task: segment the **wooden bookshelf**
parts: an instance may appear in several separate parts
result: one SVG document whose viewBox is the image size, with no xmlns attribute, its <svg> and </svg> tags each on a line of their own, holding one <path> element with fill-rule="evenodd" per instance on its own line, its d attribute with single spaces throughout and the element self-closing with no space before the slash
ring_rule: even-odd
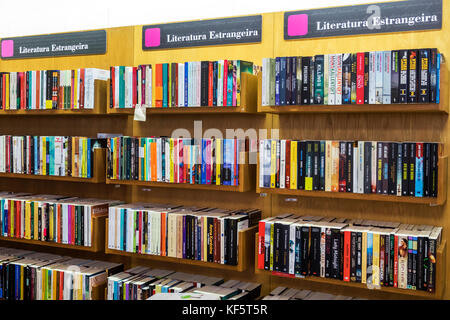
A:
<svg viewBox="0 0 450 320">
<path fill-rule="evenodd" d="M 257 226 L 255 226 L 238 232 L 238 265 L 228 265 L 187 259 L 183 259 L 171 257 L 136 253 L 132 253 L 108 248 L 108 242 L 105 243 L 105 253 L 136 258 L 141 258 L 156 261 L 171 263 L 185 264 L 192 266 L 199 266 L 222 270 L 242 272 L 250 270 L 253 270 L 254 244 L 254 238 L 257 230 Z M 108 239 L 108 219 L 106 219 L 106 239 Z"/>
<path fill-rule="evenodd" d="M 101 148 L 94 149 L 93 158 L 93 178 L 83 178 L 67 176 L 59 176 L 37 175 L 26 174 L 8 173 L 0 173 L 0 178 L 16 178 L 34 180 L 62 181 L 69 182 L 97 183 L 105 183 L 106 171 L 105 172 L 106 160 L 106 149 Z"/>
<path fill-rule="evenodd" d="M 91 296 L 91 300 L 106 300 L 107 296 L 107 280 L 103 283 L 99 284 L 92 287 Z"/>
<path fill-rule="evenodd" d="M 158 108 L 154 107 L 146 109 L 147 115 L 156 114 L 231 114 L 247 114 L 256 115 L 257 113 L 256 99 L 257 83 L 257 77 L 246 73 L 242 73 L 241 78 L 241 105 L 237 107 L 226 106 L 222 107 L 180 107 Z M 124 115 L 134 115 L 134 108 L 110 108 L 109 105 L 110 93 L 109 95 L 110 85 L 108 80 L 107 109 L 107 114 Z"/>
<path fill-rule="evenodd" d="M 304 190 L 298 190 L 275 188 L 261 188 L 259 185 L 259 155 L 258 157 L 256 188 L 257 193 L 275 194 L 279 195 L 290 196 L 323 198 L 338 199 L 361 200 L 364 201 L 377 201 L 401 203 L 418 204 L 433 206 L 441 206 L 445 204 L 447 199 L 447 180 L 448 156 L 440 156 L 438 162 L 438 193 L 437 197 L 423 197 L 401 196 L 374 194 L 363 194 L 343 192 L 308 191 Z"/>
<path fill-rule="evenodd" d="M 254 190 L 255 184 L 255 165 L 248 164 L 248 153 L 242 153 L 241 156 L 245 158 L 245 164 L 239 164 L 239 186 L 204 184 L 176 183 L 157 182 L 134 180 L 119 180 L 106 178 L 106 184 L 139 186 L 161 188 L 187 189 L 198 190 L 224 191 L 229 192 L 248 192 Z"/>
<path fill-rule="evenodd" d="M 255 274 L 268 275 L 272 277 L 277 277 L 286 278 L 289 283 L 293 286 L 307 286 L 310 284 L 314 284 L 322 288 L 323 291 L 329 291 L 333 294 L 333 287 L 338 287 L 349 288 L 359 290 L 365 290 L 366 295 L 370 296 L 370 292 L 386 294 L 393 294 L 402 296 L 407 299 L 412 297 L 420 299 L 441 299 L 445 291 L 446 245 L 446 241 L 443 240 L 437 251 L 436 287 L 436 291 L 432 293 L 427 291 L 417 290 L 402 289 L 391 287 L 370 288 L 365 284 L 353 282 L 348 282 L 341 280 L 317 277 L 297 278 L 291 275 L 277 272 L 258 269 L 257 263 L 258 259 L 258 239 L 259 233 L 255 233 Z"/>
<path fill-rule="evenodd" d="M 94 85 L 94 109 L 47 109 L 29 110 L 31 109 L 23 110 L 0 110 L 0 116 L 66 116 L 81 115 L 85 116 L 92 115 L 106 115 L 106 99 L 107 87 L 108 81 L 99 80 L 95 80 Z"/>
<path fill-rule="evenodd" d="M 367 104 L 359 105 L 355 104 L 347 105 L 294 105 L 272 106 L 262 106 L 262 73 L 258 73 L 258 112 L 268 113 L 283 114 L 296 113 L 300 114 L 311 113 L 440 113 L 448 116 L 449 111 L 448 80 L 448 72 L 445 62 L 441 66 L 441 99 L 439 104 L 433 103 L 426 104 L 422 103 L 412 104 Z"/>
<path fill-rule="evenodd" d="M 83 246 L 44 241 L 24 239 L 19 239 L 17 238 L 0 236 L 0 241 L 5 242 L 10 242 L 21 243 L 31 245 L 37 245 L 45 247 L 61 248 L 77 250 L 97 253 L 102 252 L 105 246 L 105 224 L 106 216 L 93 216 L 91 222 L 92 242 L 92 246 L 88 247 L 87 246 Z"/>
</svg>

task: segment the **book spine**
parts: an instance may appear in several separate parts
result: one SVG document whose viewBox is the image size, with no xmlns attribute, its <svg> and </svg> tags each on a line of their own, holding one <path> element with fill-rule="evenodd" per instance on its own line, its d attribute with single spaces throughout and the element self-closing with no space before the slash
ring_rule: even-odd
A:
<svg viewBox="0 0 450 320">
<path fill-rule="evenodd" d="M 418 81 L 419 77 L 418 73 L 419 69 L 418 70 L 419 65 L 418 60 L 418 51 L 416 50 L 409 50 L 408 53 L 408 68 L 409 72 L 408 91 L 408 97 L 407 102 L 410 103 L 417 103 L 418 101 Z"/>
</svg>

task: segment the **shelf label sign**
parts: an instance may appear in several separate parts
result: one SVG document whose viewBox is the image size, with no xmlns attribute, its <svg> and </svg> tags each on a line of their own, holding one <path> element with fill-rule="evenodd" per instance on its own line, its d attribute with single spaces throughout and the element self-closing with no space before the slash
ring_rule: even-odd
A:
<svg viewBox="0 0 450 320">
<path fill-rule="evenodd" d="M 437 30 L 442 29 L 442 9 L 443 5 L 442 0 L 407 0 L 403 1 L 399 1 L 366 5 L 359 5 L 301 11 L 289 12 L 284 12 L 284 39 L 287 40 L 355 35 L 381 33 L 402 32 L 424 30 Z"/>
<path fill-rule="evenodd" d="M 143 26 L 142 33 L 142 46 L 143 50 L 151 50 L 177 48 L 219 45 L 253 43 L 261 42 L 262 24 L 262 16 L 259 15 L 241 17 L 217 19 L 175 23 Z"/>
<path fill-rule="evenodd" d="M 96 30 L 92 31 L 54 34 L 8 38 L 1 39 L 1 59 L 14 59 L 33 58 L 63 56 L 84 55 L 105 54 L 107 41 L 105 30 Z"/>
</svg>

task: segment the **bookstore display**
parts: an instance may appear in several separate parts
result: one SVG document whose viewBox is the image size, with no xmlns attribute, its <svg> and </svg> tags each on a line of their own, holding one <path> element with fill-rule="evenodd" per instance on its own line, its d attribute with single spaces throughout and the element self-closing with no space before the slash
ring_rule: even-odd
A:
<svg viewBox="0 0 450 320">
<path fill-rule="evenodd" d="M 238 186 L 240 173 L 239 166 L 241 160 L 240 155 L 248 150 L 248 144 L 246 140 L 232 139 L 195 139 L 159 137 L 115 137 L 108 139 L 108 178 L 112 180 L 132 180 L 187 184 L 218 185 Z"/>
<path fill-rule="evenodd" d="M 258 268 L 286 274 L 296 277 L 316 277 L 336 279 L 348 282 L 354 282 L 377 286 L 395 287 L 400 289 L 419 290 L 434 292 L 440 283 L 436 283 L 436 277 L 437 249 L 441 243 L 442 227 L 394 223 L 368 220 L 353 220 L 314 216 L 301 216 L 290 214 L 285 214 L 264 219 L 259 222 L 258 247 Z"/>
<path fill-rule="evenodd" d="M 94 86 L 95 80 L 107 81 L 109 78 L 109 74 L 107 70 L 92 68 L 82 68 L 71 70 L 43 70 L 20 72 L 0 72 L 0 109 L 9 110 L 23 110 L 74 109 L 94 109 L 95 93 Z"/>
<path fill-rule="evenodd" d="M 274 188 L 298 190 L 390 195 L 395 196 L 428 197 L 437 197 L 438 191 L 438 173 L 439 143 L 409 142 L 343 141 L 314 141 L 280 140 L 260 140 L 259 152 L 259 188 Z"/>
<path fill-rule="evenodd" d="M 139 204 L 126 204 L 109 207 L 108 232 L 108 248 L 128 252 L 163 256 L 183 259 L 187 259 L 231 265 L 238 265 L 239 240 L 238 232 L 256 226 L 261 216 L 261 210 L 255 209 L 232 210 L 196 207 L 187 207 L 172 205 L 137 203 Z"/>
<path fill-rule="evenodd" d="M 137 67 L 115 66 L 110 68 L 110 108 L 134 108 L 138 105 L 143 105 L 147 107 L 163 108 L 188 107 L 214 107 L 241 106 L 241 73 L 253 74 L 253 63 L 240 60 L 220 60 L 218 61 L 199 61 L 180 63 L 163 63 L 155 64 L 154 69 L 149 65 L 141 65 Z M 154 72 L 155 83 L 153 83 L 152 72 Z M 153 106 L 153 97 L 156 102 Z"/>
<path fill-rule="evenodd" d="M 89 300 L 93 299 L 94 291 L 98 291 L 105 288 L 108 276 L 123 270 L 123 265 L 115 263 L 92 260 L 81 259 L 45 253 L 41 253 L 24 250 L 5 248 L 0 248 L 0 299 L 11 300 Z"/>
<path fill-rule="evenodd" d="M 0 173 L 12 173 L 16 174 L 58 176 L 63 177 L 92 178 L 93 174 L 93 149 L 101 144 L 100 140 L 83 137 L 55 136 L 22 136 L 0 135 Z"/>
<path fill-rule="evenodd" d="M 199 299 L 206 300 L 253 300 L 259 297 L 262 284 L 232 280 L 225 281 L 223 278 L 206 276 L 181 272 L 176 272 L 171 270 L 153 269 L 141 266 L 137 266 L 132 268 L 108 277 L 107 286 L 107 300 L 173 300 L 178 293 L 184 293 L 178 298 L 184 300 L 195 300 Z"/>
<path fill-rule="evenodd" d="M 301 290 L 293 288 L 278 287 L 270 292 L 270 294 L 262 298 L 262 300 L 365 300 L 363 299 L 340 295 L 336 295 L 308 290 Z"/>
<path fill-rule="evenodd" d="M 51 195 L 32 195 L 24 193 L 16 193 L 4 192 L 0 194 L 0 207 L 1 213 L 0 218 L 1 232 L 1 236 L 7 238 L 34 240 L 89 247 L 92 246 L 92 238 L 93 234 L 92 217 L 107 216 L 109 205 L 120 203 L 112 200 L 86 199 L 74 197 Z"/>
<path fill-rule="evenodd" d="M 320 55 L 312 57 L 287 57 L 267 58 L 263 59 L 261 100 L 262 106 L 310 105 L 381 104 L 395 104 L 440 103 L 440 71 L 442 58 L 437 49 L 412 49 L 410 50 L 381 51 Z"/>
</svg>

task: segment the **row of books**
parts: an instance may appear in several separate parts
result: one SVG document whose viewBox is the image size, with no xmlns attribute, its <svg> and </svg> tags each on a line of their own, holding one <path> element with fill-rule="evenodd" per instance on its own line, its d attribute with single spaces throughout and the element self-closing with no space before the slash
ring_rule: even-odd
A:
<svg viewBox="0 0 450 320">
<path fill-rule="evenodd" d="M 305 290 L 283 287 L 278 287 L 271 291 L 269 295 L 265 296 L 262 300 L 365 300 L 363 299 L 340 295 L 335 295 L 327 293 L 313 291 L 309 290 Z"/>
<path fill-rule="evenodd" d="M 95 98 L 95 80 L 101 80 L 106 81 L 110 78 L 108 71 L 94 68 L 83 68 L 71 70 L 43 70 L 20 72 L 0 72 L 0 109 L 9 110 L 36 110 L 59 109 L 93 109 Z"/>
<path fill-rule="evenodd" d="M 257 209 L 233 210 L 199 207 L 185 207 L 172 205 L 136 203 L 109 207 L 108 242 L 108 247 L 111 249 L 143 254 L 147 254 L 217 263 L 231 265 L 238 265 L 239 232 L 255 225 L 261 217 L 261 211 Z"/>
<path fill-rule="evenodd" d="M 436 288 L 436 277 L 437 249 L 441 242 L 442 227 L 405 224 L 364 220 L 352 220 L 332 218 L 326 218 L 318 216 L 299 216 L 291 214 L 284 214 L 259 221 L 258 256 L 258 268 L 293 277 L 301 277 L 312 276 L 324 278 L 338 279 L 348 282 L 362 283 L 376 287 L 381 286 L 397 287 L 402 289 L 423 290 L 434 292 Z"/>
<path fill-rule="evenodd" d="M 133 108 L 137 105 L 143 105 L 149 107 L 169 107 L 232 106 L 241 106 L 241 73 L 253 74 L 253 63 L 240 60 L 219 60 L 217 61 L 200 61 L 180 63 L 161 63 L 155 65 L 154 84 L 153 86 L 152 65 L 142 65 L 138 67 L 131 67 L 119 66 L 111 67 L 110 108 Z M 154 96 L 155 104 L 151 103 Z"/>
<path fill-rule="evenodd" d="M 123 265 L 115 263 L 74 258 L 45 253 L 41 253 L 9 248 L 0 248 L 0 299 L 13 300 L 92 300 L 94 290 L 100 290 L 107 280 L 107 277 L 123 270 Z"/>
<path fill-rule="evenodd" d="M 36 175 L 59 176 L 67 176 L 83 178 L 91 178 L 93 175 L 93 149 L 98 140 L 84 137 L 54 136 L 22 136 L 2 135 L 0 138 L 0 173 L 10 173 Z"/>
<path fill-rule="evenodd" d="M 107 292 L 107 300 L 163 300 L 190 299 L 190 294 L 194 295 L 193 300 L 253 300 L 260 296 L 261 285 L 257 283 L 245 282 L 234 280 L 230 280 L 226 281 L 222 278 L 199 275 L 160 269 L 151 269 L 146 267 L 138 266 L 108 277 Z M 179 293 L 183 293 L 184 298 L 178 296 Z"/>
<path fill-rule="evenodd" d="M 108 178 L 120 180 L 134 180 L 173 183 L 204 184 L 239 186 L 239 171 L 240 155 L 248 149 L 246 141 L 237 139 L 180 139 L 164 137 L 114 137 L 107 140 L 108 151 Z"/>
<path fill-rule="evenodd" d="M 438 189 L 438 176 L 439 144 L 435 143 L 409 142 L 402 143 L 392 142 L 360 141 L 313 141 L 273 140 L 260 140 L 259 152 L 259 187 L 264 188 L 275 188 L 299 190 L 358 193 L 421 197 L 437 197 Z"/>
<path fill-rule="evenodd" d="M 108 215 L 108 206 L 120 203 L 119 202 L 110 200 L 88 199 L 56 195 L 34 195 L 23 193 L 2 192 L 0 195 L 0 208 L 1 212 L 0 216 L 1 236 L 19 239 L 35 240 L 90 247 L 92 244 L 93 228 L 92 223 L 92 218 Z"/>
<path fill-rule="evenodd" d="M 382 104 L 413 103 L 440 103 L 440 67 L 442 58 L 437 49 L 412 49 L 408 50 L 382 51 L 317 55 L 313 57 L 290 57 L 264 58 L 262 72 L 262 106 L 305 105 Z"/>
</svg>

